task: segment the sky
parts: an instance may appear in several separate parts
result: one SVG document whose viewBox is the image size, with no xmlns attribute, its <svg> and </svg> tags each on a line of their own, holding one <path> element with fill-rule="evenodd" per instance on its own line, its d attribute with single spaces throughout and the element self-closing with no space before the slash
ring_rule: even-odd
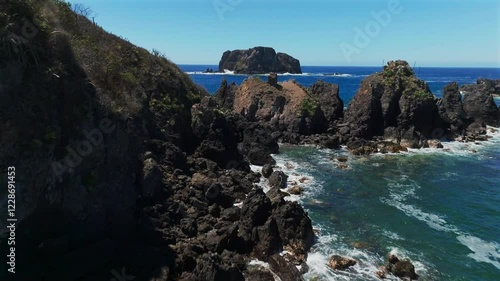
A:
<svg viewBox="0 0 500 281">
<path fill-rule="evenodd" d="M 278 52 L 284 52 L 300 60 L 302 66 L 377 66 L 388 60 L 403 59 L 418 66 L 445 67 L 500 67 L 500 0 L 302 0 L 108 0 L 69 0 L 71 4 L 80 3 L 93 9 L 96 23 L 107 30 L 149 50 L 156 49 L 163 53 L 173 62 L 179 64 L 200 64 L 217 65 L 225 50 L 246 49 L 258 46 L 272 47 Z"/>
</svg>

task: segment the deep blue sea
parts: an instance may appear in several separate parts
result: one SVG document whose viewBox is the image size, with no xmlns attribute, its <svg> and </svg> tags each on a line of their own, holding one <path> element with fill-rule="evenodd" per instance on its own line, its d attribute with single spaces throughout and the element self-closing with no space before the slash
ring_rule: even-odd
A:
<svg viewBox="0 0 500 281">
<path fill-rule="evenodd" d="M 463 280 L 500 281 L 500 133 L 490 129 L 491 141 L 483 143 L 468 143 L 444 142 L 445 149 L 430 149 L 414 150 L 401 154 L 360 157 L 351 156 L 345 149 L 334 150 L 282 145 L 280 154 L 275 156 L 279 167 L 290 175 L 289 184 L 301 184 L 306 191 L 304 196 L 290 198 L 301 202 L 312 218 L 314 227 L 319 231 L 318 239 L 308 259 L 309 271 L 305 276 L 306 280 L 379 280 L 375 275 L 378 267 L 384 264 L 387 254 L 392 253 L 412 261 L 421 280 Z M 381 67 L 303 67 L 304 75 L 281 75 L 279 80 L 295 79 L 306 87 L 320 79 L 340 85 L 340 96 L 347 104 L 355 93 L 362 79 L 373 72 L 381 71 Z M 428 83 L 433 93 L 440 98 L 443 87 L 450 82 L 473 83 L 479 77 L 500 79 L 500 69 L 444 68 L 417 68 L 414 72 Z M 209 67 L 216 70 L 217 66 L 181 66 L 195 81 L 214 94 L 223 78 L 240 84 L 247 76 L 198 73 Z M 328 259 L 333 253 L 357 259 L 358 264 L 346 272 L 332 271 L 327 266 Z M 335 158 L 341 155 L 348 157 L 348 169 L 340 169 Z M 308 178 L 303 184 L 298 180 L 304 177 Z M 328 73 L 336 73 L 335 76 L 324 76 Z"/>
</svg>

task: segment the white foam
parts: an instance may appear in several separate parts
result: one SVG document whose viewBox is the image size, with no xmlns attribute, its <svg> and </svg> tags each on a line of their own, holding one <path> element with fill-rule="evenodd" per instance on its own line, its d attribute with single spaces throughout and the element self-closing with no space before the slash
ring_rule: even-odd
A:
<svg viewBox="0 0 500 281">
<path fill-rule="evenodd" d="M 319 77 L 332 77 L 349 78 L 366 77 L 369 75 L 357 75 L 345 73 L 335 73 L 331 74 L 327 73 L 292 73 L 286 72 L 284 73 L 278 73 L 278 76 L 296 76 Z M 224 72 L 215 72 L 195 71 L 185 72 L 186 74 L 191 75 L 219 75 L 240 76 L 269 76 L 270 73 L 250 74 L 238 74 L 232 71 L 225 69 Z"/>
<path fill-rule="evenodd" d="M 468 235 L 461 235 L 457 237 L 458 241 L 469 248 L 473 253 L 467 255 L 475 260 L 479 262 L 489 263 L 496 267 L 496 268 L 500 270 L 500 246 L 495 242 L 488 242 L 476 237 Z"/>
<path fill-rule="evenodd" d="M 500 247 L 498 243 L 494 242 L 485 241 L 461 230 L 457 227 L 447 222 L 444 217 L 436 214 L 425 212 L 419 208 L 406 202 L 408 198 L 415 197 L 414 192 L 419 187 L 413 180 L 410 185 L 404 182 L 409 180 L 402 177 L 403 182 L 395 182 L 387 179 L 390 190 L 389 198 L 384 197 L 379 199 L 384 203 L 394 207 L 406 214 L 407 216 L 415 218 L 425 223 L 430 227 L 438 231 L 448 232 L 457 235 L 457 240 L 462 244 L 470 249 L 473 253 L 467 255 L 478 262 L 490 263 L 500 270 Z M 424 265 L 413 262 L 417 270 L 417 265 L 422 267 Z M 396 256 L 402 256 L 399 252 Z"/>
<path fill-rule="evenodd" d="M 251 260 L 248 264 L 248 265 L 253 266 L 260 266 L 266 269 L 269 269 L 269 264 L 266 262 L 261 261 L 257 259 L 253 259 L 255 260 Z"/>
<path fill-rule="evenodd" d="M 313 252 L 308 255 L 307 264 L 309 266 L 309 270 L 304 276 L 306 280 L 312 279 L 316 277 L 321 277 L 320 280 L 379 280 L 376 276 L 376 272 L 379 271 L 379 266 L 384 263 L 384 258 L 361 250 L 351 248 L 337 241 L 337 236 L 329 234 L 330 235 L 324 235 L 319 237 L 318 241 L 313 248 Z M 359 262 L 354 266 L 345 271 L 340 271 L 332 270 L 328 265 L 330 257 L 336 254 L 351 258 Z M 392 276 L 387 276 L 387 280 L 398 280 Z M 332 247 L 332 242 L 336 245 Z"/>
<path fill-rule="evenodd" d="M 405 239 L 396 233 L 394 232 L 392 232 L 388 230 L 383 230 L 383 235 L 388 238 L 394 240 L 402 241 L 405 240 Z"/>
<path fill-rule="evenodd" d="M 259 182 L 254 184 L 256 185 L 263 189 L 263 190 L 266 194 L 269 190 L 269 188 L 268 179 L 267 179 L 262 176 L 261 176 Z M 255 165 L 250 165 L 250 168 L 252 172 L 259 173 L 260 175 L 262 167 Z"/>
<path fill-rule="evenodd" d="M 302 198 L 313 196 L 322 190 L 322 182 L 319 182 L 309 173 L 307 171 L 312 168 L 309 164 L 303 164 L 293 161 L 285 156 L 281 154 L 272 155 L 276 162 L 276 166 L 275 170 L 280 170 L 284 172 L 288 177 L 287 184 L 287 188 L 291 187 L 292 185 L 296 184 L 302 187 L 304 191 L 302 195 L 292 195 L 285 197 L 285 200 L 290 201 L 297 201 L 301 202 Z M 281 190 L 286 192 L 286 189 Z"/>
</svg>

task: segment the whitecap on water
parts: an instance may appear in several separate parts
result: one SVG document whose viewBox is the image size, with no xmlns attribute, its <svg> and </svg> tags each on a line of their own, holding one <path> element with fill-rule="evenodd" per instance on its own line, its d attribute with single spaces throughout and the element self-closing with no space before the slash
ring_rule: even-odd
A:
<svg viewBox="0 0 500 281">
<path fill-rule="evenodd" d="M 489 263 L 496 267 L 496 268 L 500 270 L 500 246 L 495 242 L 488 242 L 474 236 L 466 235 L 461 235 L 457 237 L 458 241 L 469 248 L 473 253 L 467 255 L 475 260 L 479 262 Z"/>
<path fill-rule="evenodd" d="M 478 262 L 490 263 L 497 268 L 500 269 L 500 247 L 498 243 L 494 242 L 485 241 L 461 230 L 457 227 L 447 222 L 444 217 L 437 214 L 426 212 L 415 206 L 407 203 L 406 200 L 411 197 L 415 190 L 412 186 L 404 183 L 400 183 L 388 180 L 388 186 L 391 191 L 389 198 L 385 197 L 380 199 L 383 203 L 392 206 L 401 211 L 408 216 L 424 222 L 430 227 L 438 231 L 449 232 L 455 234 L 458 241 L 472 251 L 468 256 Z M 417 265 L 414 261 L 414 264 L 417 269 Z M 406 192 L 403 187 L 407 188 Z"/>
</svg>

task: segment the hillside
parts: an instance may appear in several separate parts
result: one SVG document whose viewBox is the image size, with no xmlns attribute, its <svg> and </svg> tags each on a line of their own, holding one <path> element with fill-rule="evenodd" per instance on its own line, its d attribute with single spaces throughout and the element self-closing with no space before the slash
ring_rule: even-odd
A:
<svg viewBox="0 0 500 281">
<path fill-rule="evenodd" d="M 239 142 L 246 142 L 239 132 L 245 125 L 213 106 L 205 91 L 193 83 L 190 78 L 158 52 L 150 52 L 104 30 L 81 15 L 75 14 L 69 4 L 58 0 L 39 0 L 35 1 L 10 1 L 1 4 L 0 33 L 4 46 L 0 50 L 0 171 L 12 166 L 16 168 L 16 262 L 19 280 L 71 281 L 76 280 L 109 280 L 124 269 L 139 280 L 239 280 L 252 274 L 246 266 L 250 258 L 266 259 L 290 244 L 299 251 L 306 252 L 311 246 L 313 234 L 310 220 L 299 205 L 286 202 L 279 196 L 273 202 L 260 190 L 255 190 L 254 183 L 259 181 L 260 174 L 250 172 L 246 157 L 237 148 Z M 3 231 L 7 213 L 7 189 L 1 189 L 0 222 Z M 0 239 L 0 251 L 7 252 L 6 240 Z M 251 142 L 246 147 L 260 146 L 258 142 Z M 6 179 L 2 177 L 0 184 L 7 187 Z M 241 209 L 234 207 L 234 203 L 241 203 Z M 268 232 L 268 239 L 261 238 Z"/>
</svg>

